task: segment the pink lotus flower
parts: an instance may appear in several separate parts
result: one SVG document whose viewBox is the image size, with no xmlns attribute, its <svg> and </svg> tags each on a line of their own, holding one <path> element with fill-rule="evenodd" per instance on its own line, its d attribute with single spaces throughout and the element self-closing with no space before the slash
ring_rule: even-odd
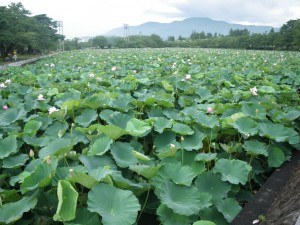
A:
<svg viewBox="0 0 300 225">
<path fill-rule="evenodd" d="M 212 107 L 208 107 L 207 109 L 207 113 L 213 113 L 214 111 Z"/>
<path fill-rule="evenodd" d="M 252 88 L 250 88 L 250 90 L 251 92 L 253 96 L 259 95 L 257 93 L 257 91 L 258 91 L 256 87 L 256 86 Z"/>
<path fill-rule="evenodd" d="M 6 105 L 4 105 L 3 108 L 3 110 L 8 110 L 10 108 Z"/>
</svg>

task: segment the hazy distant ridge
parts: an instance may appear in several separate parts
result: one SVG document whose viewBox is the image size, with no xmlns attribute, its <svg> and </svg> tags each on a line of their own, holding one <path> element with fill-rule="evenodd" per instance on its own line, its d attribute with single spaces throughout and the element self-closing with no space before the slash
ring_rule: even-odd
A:
<svg viewBox="0 0 300 225">
<path fill-rule="evenodd" d="M 223 21 L 218 21 L 203 17 L 196 17 L 194 18 L 190 18 L 180 21 L 176 21 L 169 23 L 149 22 L 136 26 L 129 26 L 129 35 L 140 35 L 138 34 L 147 35 L 156 34 L 165 39 L 166 39 L 170 36 L 175 36 L 176 39 L 180 35 L 183 37 L 189 37 L 192 31 L 210 33 L 214 34 L 215 33 L 227 35 L 230 29 L 248 29 L 252 33 L 262 33 L 269 32 L 272 27 L 270 26 L 243 25 L 239 24 L 233 24 Z M 106 36 L 124 36 L 124 27 L 120 27 L 112 30 L 104 34 Z M 275 32 L 280 28 L 274 28 Z"/>
</svg>

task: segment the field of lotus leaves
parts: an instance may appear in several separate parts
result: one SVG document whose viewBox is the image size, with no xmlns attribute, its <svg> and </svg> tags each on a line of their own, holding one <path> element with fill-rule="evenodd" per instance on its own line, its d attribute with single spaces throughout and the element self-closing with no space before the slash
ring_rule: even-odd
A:
<svg viewBox="0 0 300 225">
<path fill-rule="evenodd" d="M 300 99 L 299 95 L 300 79 L 300 52 L 275 52 L 232 50 L 192 49 L 136 49 L 114 50 L 87 50 L 62 53 L 23 67 L 11 67 L 1 72 L 0 85 L 0 224 L 33 225 L 59 224 L 70 225 L 118 225 L 147 224 L 145 217 L 156 219 L 150 224 L 177 225 L 222 225 L 229 224 L 273 171 L 291 157 L 292 151 L 300 150 Z"/>
</svg>

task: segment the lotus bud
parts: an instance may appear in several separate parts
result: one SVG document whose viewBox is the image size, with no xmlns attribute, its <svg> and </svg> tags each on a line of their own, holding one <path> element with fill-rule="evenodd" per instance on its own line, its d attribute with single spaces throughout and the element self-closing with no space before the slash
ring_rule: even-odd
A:
<svg viewBox="0 0 300 225">
<path fill-rule="evenodd" d="M 32 149 L 30 149 L 29 154 L 30 157 L 33 158 L 34 158 L 35 153 L 34 152 Z"/>
<path fill-rule="evenodd" d="M 213 113 L 213 111 L 214 111 L 212 107 L 208 107 L 207 110 L 208 113 Z"/>
</svg>

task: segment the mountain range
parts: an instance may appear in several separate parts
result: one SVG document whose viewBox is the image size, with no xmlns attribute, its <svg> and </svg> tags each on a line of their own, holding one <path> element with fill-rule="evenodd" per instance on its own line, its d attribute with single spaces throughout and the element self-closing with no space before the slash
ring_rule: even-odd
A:
<svg viewBox="0 0 300 225">
<path fill-rule="evenodd" d="M 200 32 L 210 33 L 215 34 L 215 33 L 225 35 L 229 34 L 230 29 L 248 29 L 252 33 L 262 33 L 269 32 L 273 28 L 276 32 L 280 28 L 274 28 L 270 26 L 246 25 L 229 23 L 224 21 L 219 21 L 213 20 L 209 18 L 203 17 L 194 17 L 192 18 L 188 18 L 181 21 L 174 21 L 170 23 L 149 22 L 141 24 L 137 26 L 128 26 L 127 34 L 132 35 L 149 35 L 156 34 L 160 36 L 161 38 L 166 39 L 170 36 L 174 36 L 176 38 L 181 35 L 183 37 L 189 37 L 193 31 Z M 111 30 L 103 35 L 105 36 L 124 36 L 124 27 L 119 27 Z"/>
</svg>

